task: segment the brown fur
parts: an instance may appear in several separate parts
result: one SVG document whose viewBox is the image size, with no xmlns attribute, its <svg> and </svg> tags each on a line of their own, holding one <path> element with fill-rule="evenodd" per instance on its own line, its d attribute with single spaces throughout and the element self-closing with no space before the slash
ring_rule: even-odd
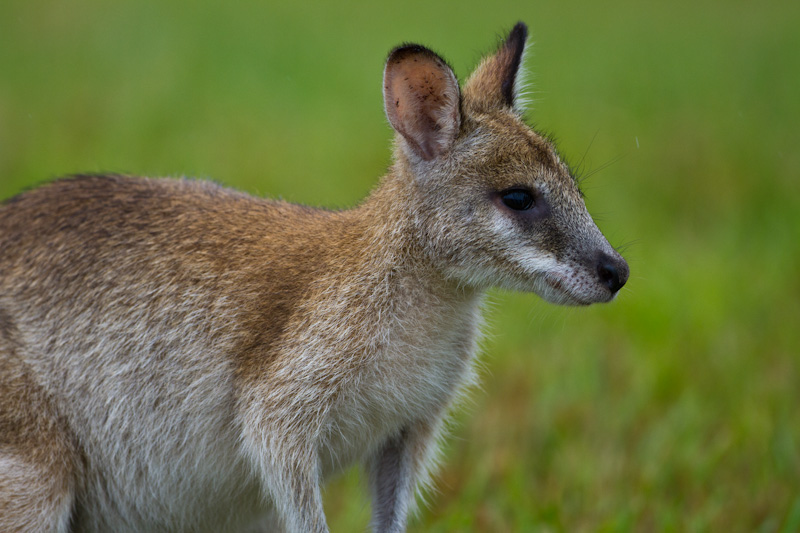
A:
<svg viewBox="0 0 800 533">
<path fill-rule="evenodd" d="M 249 528 L 326 532 L 319 487 L 325 478 L 355 462 L 369 470 L 375 531 L 402 531 L 417 488 L 427 480 L 443 418 L 458 393 L 471 382 L 483 291 L 493 285 L 532 291 L 558 303 L 585 304 L 611 300 L 627 278 L 627 265 L 603 238 L 586 211 L 580 191 L 551 144 L 522 123 L 515 96 L 526 31 L 520 23 L 495 55 L 483 62 L 461 91 L 450 68 L 436 54 L 415 44 L 393 50 L 387 62 L 383 83 L 387 116 L 398 134 L 394 166 L 374 192 L 356 209 L 334 212 L 255 198 L 203 181 L 87 176 L 61 180 L 15 197 L 0 209 L 0 531 L 231 531 Z M 508 191 L 527 190 L 535 201 L 525 210 L 509 207 Z"/>
</svg>

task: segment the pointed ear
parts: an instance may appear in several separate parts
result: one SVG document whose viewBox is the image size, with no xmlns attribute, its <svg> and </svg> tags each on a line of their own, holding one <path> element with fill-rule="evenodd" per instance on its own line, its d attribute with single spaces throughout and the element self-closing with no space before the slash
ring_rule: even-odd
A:
<svg viewBox="0 0 800 533">
<path fill-rule="evenodd" d="M 523 57 L 527 35 L 527 26 L 520 21 L 513 28 L 504 42 L 495 54 L 484 59 L 469 78 L 464 89 L 464 105 L 474 112 L 486 112 L 493 109 L 510 108 L 518 112 L 522 111 L 517 104 L 518 85 L 517 79 Z"/>
<path fill-rule="evenodd" d="M 384 70 L 384 103 L 386 114 L 392 126 L 405 140 L 410 150 L 420 158 L 429 161 L 444 153 L 452 146 L 460 127 L 460 92 L 457 80 L 451 68 L 437 55 L 424 47 L 416 45 L 407 45 L 395 49 L 390 54 Z"/>
</svg>

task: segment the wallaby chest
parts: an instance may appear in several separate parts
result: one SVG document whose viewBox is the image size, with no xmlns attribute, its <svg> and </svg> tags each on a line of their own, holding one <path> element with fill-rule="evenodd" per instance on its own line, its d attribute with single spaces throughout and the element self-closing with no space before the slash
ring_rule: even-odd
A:
<svg viewBox="0 0 800 533">
<path fill-rule="evenodd" d="M 350 361 L 344 363 L 341 353 L 334 354 L 341 346 L 332 345 L 333 359 L 350 366 L 347 379 L 342 382 L 329 415 L 321 455 L 324 473 L 332 472 L 367 454 L 387 438 L 422 420 L 443 412 L 464 387 L 473 383 L 473 361 L 477 348 L 480 320 L 480 295 L 456 293 L 445 298 L 425 291 L 421 285 L 404 289 L 419 293 L 402 301 L 408 303 L 391 311 L 382 310 L 382 320 L 375 325 L 370 338 L 360 340 L 369 347 L 363 354 L 356 348 Z"/>
</svg>

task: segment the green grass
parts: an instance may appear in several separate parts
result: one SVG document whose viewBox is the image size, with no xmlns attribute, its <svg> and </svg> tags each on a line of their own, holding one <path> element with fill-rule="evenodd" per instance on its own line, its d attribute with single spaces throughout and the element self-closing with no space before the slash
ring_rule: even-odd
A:
<svg viewBox="0 0 800 533">
<path fill-rule="evenodd" d="M 350 206 L 364 196 L 389 164 L 390 131 L 383 116 L 380 87 L 382 63 L 389 49 L 402 41 L 421 41 L 446 55 L 461 78 L 517 19 L 528 22 L 534 43 L 526 64 L 533 74 L 534 104 L 529 121 L 558 136 L 563 154 L 591 175 L 584 186 L 590 208 L 613 243 L 623 245 L 632 270 L 631 281 L 614 304 L 583 309 L 554 308 L 529 295 L 492 294 L 483 388 L 456 418 L 437 489 L 410 531 L 729 531 L 788 532 L 800 530 L 800 175 L 800 3 L 677 1 L 660 5 L 630 1 L 594 2 L 323 3 L 102 1 L 55 2 L 12 0 L 0 4 L 0 198 L 65 173 L 106 171 L 208 177 L 256 193 L 315 205 Z M 333 532 L 365 530 L 370 509 L 356 470 L 328 487 L 326 505 Z"/>
</svg>

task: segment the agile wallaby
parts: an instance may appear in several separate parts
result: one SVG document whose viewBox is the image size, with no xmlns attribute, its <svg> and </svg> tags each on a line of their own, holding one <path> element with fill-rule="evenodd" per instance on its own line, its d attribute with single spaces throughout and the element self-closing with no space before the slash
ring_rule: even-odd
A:
<svg viewBox="0 0 800 533">
<path fill-rule="evenodd" d="M 443 417 L 460 389 L 471 380 L 483 293 L 490 285 L 534 292 L 554 303 L 582 305 L 612 300 L 628 278 L 628 267 L 591 220 L 575 181 L 551 144 L 524 124 L 515 98 L 527 31 L 520 22 L 496 52 L 481 63 L 461 90 L 451 69 L 432 51 L 414 44 L 393 49 L 384 68 L 385 113 L 397 134 L 394 164 L 370 197 L 353 210 L 335 212 L 255 198 L 202 181 L 83 176 L 58 181 L 15 197 L 0 207 L 0 531 L 255 531 L 327 532 L 320 491 L 322 481 L 352 463 L 362 463 L 368 472 L 373 499 L 373 526 L 376 531 L 402 531 L 418 485 L 425 483 Z"/>
</svg>

